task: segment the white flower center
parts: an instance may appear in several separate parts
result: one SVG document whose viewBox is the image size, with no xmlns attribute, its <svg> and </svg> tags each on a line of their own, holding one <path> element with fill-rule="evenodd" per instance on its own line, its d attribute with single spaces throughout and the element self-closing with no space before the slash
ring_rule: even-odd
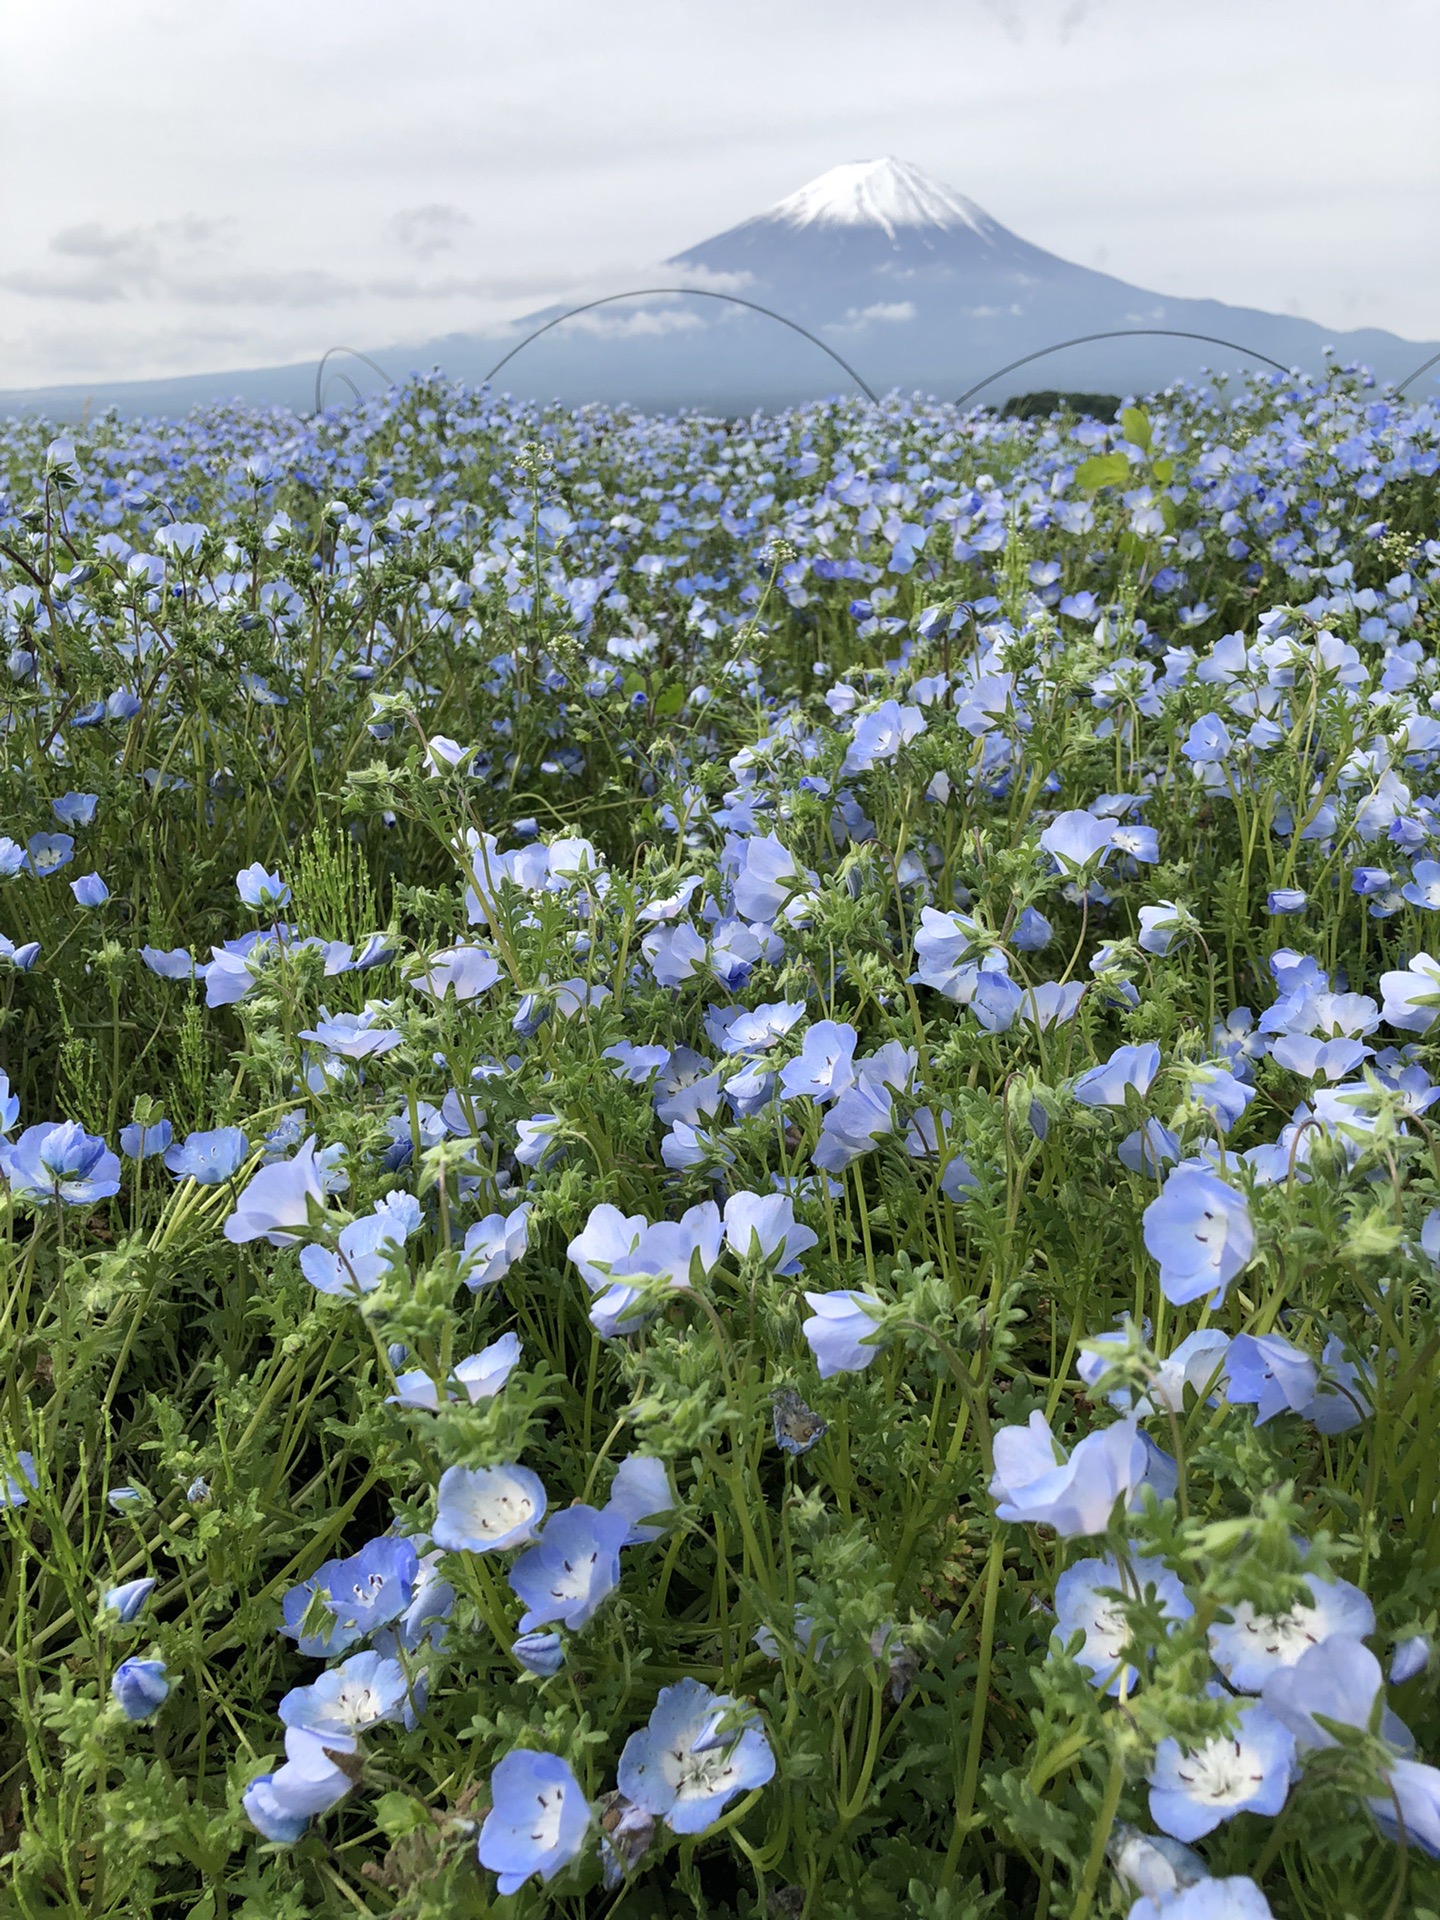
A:
<svg viewBox="0 0 1440 1920">
<path fill-rule="evenodd" d="M 1177 1776 L 1193 1798 L 1213 1805 L 1238 1806 L 1248 1802 L 1265 1777 L 1264 1765 L 1258 1753 L 1241 1740 L 1215 1737 L 1197 1752 L 1185 1757 L 1183 1764 L 1177 1767 Z"/>
<path fill-rule="evenodd" d="M 1258 1617 L 1248 1603 L 1240 1602 L 1233 1609 L 1233 1626 L 1241 1630 L 1280 1666 L 1293 1666 L 1309 1648 L 1325 1638 L 1325 1629 L 1316 1610 L 1299 1604 L 1284 1615 Z"/>
<path fill-rule="evenodd" d="M 539 1844 L 548 1852 L 558 1844 L 565 1793 L 564 1785 L 557 1785 L 536 1794 L 536 1809 L 529 1835 L 530 1839 Z"/>
</svg>

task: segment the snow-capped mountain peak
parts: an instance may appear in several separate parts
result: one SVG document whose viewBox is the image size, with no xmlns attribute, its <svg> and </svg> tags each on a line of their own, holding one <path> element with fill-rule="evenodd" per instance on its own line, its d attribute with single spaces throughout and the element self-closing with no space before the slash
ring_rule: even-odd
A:
<svg viewBox="0 0 1440 1920">
<path fill-rule="evenodd" d="M 963 229 L 986 240 L 994 237 L 995 225 L 981 208 L 910 163 L 889 155 L 876 161 L 841 163 L 768 208 L 761 218 L 802 230 L 806 228 L 872 227 L 881 229 L 893 242 L 898 230 L 920 228 Z"/>
</svg>

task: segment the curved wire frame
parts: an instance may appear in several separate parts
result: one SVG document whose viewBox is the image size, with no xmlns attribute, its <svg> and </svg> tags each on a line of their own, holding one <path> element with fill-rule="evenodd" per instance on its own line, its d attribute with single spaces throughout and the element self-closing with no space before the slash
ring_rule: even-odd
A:
<svg viewBox="0 0 1440 1920">
<path fill-rule="evenodd" d="M 1195 340 L 1223 347 L 1261 361 L 1283 373 L 1289 373 L 1291 369 L 1267 355 L 1238 343 L 1203 333 L 1175 329 L 1142 327 L 1095 332 L 1058 342 L 1021 357 L 994 371 L 962 393 L 954 404 L 962 406 L 994 381 L 1017 369 L 1065 348 L 1103 340 L 1136 337 L 1169 337 Z"/>
<path fill-rule="evenodd" d="M 1396 391 L 1402 393 L 1408 385 L 1438 363 L 1440 363 L 1440 351 L 1437 351 L 1424 361 L 1398 384 Z"/>
<path fill-rule="evenodd" d="M 693 287 L 648 287 L 604 296 L 578 305 L 536 328 L 507 352 L 484 378 L 487 384 L 526 347 L 552 329 L 581 314 L 615 302 L 658 294 L 681 295 L 719 300 L 761 314 L 792 330 L 820 349 L 856 383 L 872 403 L 878 403 L 878 396 L 860 374 L 837 352 L 815 334 L 786 316 L 758 303 L 731 294 Z"/>
<path fill-rule="evenodd" d="M 322 410 L 322 385 L 325 367 L 331 358 L 340 354 L 348 354 L 363 362 L 390 385 L 394 384 L 390 375 L 372 358 L 359 350 L 344 346 L 336 346 L 326 350 L 317 367 L 315 383 L 315 401 L 314 412 L 318 415 Z M 346 375 L 347 383 L 359 399 L 358 391 Z"/>
</svg>

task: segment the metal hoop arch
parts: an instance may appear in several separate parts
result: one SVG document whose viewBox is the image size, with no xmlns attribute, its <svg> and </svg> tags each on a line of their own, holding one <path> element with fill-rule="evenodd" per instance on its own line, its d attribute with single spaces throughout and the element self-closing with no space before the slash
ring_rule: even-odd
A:
<svg viewBox="0 0 1440 1920">
<path fill-rule="evenodd" d="M 604 296 L 578 305 L 538 327 L 510 349 L 485 377 L 487 385 L 523 349 L 549 331 L 576 316 L 614 302 L 658 294 L 681 295 L 714 299 L 756 312 L 780 323 L 815 345 L 838 365 L 860 388 L 872 404 L 878 404 L 878 396 L 858 372 L 837 352 L 815 334 L 786 316 L 758 303 L 731 294 L 693 287 L 648 287 Z"/>
<path fill-rule="evenodd" d="M 1287 373 L 1292 370 L 1267 355 L 1239 343 L 1202 333 L 1164 328 L 1128 328 L 1091 333 L 1060 341 L 1021 357 L 994 371 L 962 393 L 954 404 L 958 407 L 964 405 L 987 386 L 1007 373 L 1066 348 L 1103 340 L 1136 337 L 1168 337 L 1189 339 L 1220 346 L 1264 362 L 1282 373 Z"/>
<path fill-rule="evenodd" d="M 1408 385 L 1440 361 L 1440 352 L 1436 352 L 1423 362 L 1399 383 L 1396 389 L 1397 393 L 1403 393 Z"/>
<path fill-rule="evenodd" d="M 326 365 L 331 357 L 341 354 L 348 354 L 363 362 L 390 385 L 394 384 L 391 376 L 372 358 L 359 350 L 344 346 L 336 346 L 326 350 L 316 368 L 314 413 L 318 415 L 322 410 L 322 382 Z M 359 395 L 352 382 L 348 382 L 359 399 Z"/>
</svg>

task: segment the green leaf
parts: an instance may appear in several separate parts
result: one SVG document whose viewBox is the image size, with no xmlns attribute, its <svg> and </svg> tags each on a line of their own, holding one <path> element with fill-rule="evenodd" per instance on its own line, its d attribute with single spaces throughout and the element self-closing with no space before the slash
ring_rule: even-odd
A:
<svg viewBox="0 0 1440 1920">
<path fill-rule="evenodd" d="M 374 1807 L 374 1814 L 377 1824 L 392 1842 L 431 1824 L 427 1810 L 423 1804 L 408 1794 L 400 1791 L 389 1791 L 380 1796 Z"/>
<path fill-rule="evenodd" d="M 1076 480 L 1082 491 L 1093 492 L 1104 486 L 1121 486 L 1129 479 L 1130 463 L 1123 453 L 1117 451 L 1107 454 L 1094 456 L 1086 461 L 1077 469 Z"/>
<path fill-rule="evenodd" d="M 1152 444 L 1152 430 L 1149 418 L 1141 408 L 1127 407 L 1121 411 L 1121 425 L 1126 439 L 1148 453 Z"/>
<path fill-rule="evenodd" d="M 684 704 L 685 690 L 677 681 L 664 687 L 654 700 L 653 709 L 655 716 L 662 719 L 672 717 L 678 713 Z"/>
</svg>

